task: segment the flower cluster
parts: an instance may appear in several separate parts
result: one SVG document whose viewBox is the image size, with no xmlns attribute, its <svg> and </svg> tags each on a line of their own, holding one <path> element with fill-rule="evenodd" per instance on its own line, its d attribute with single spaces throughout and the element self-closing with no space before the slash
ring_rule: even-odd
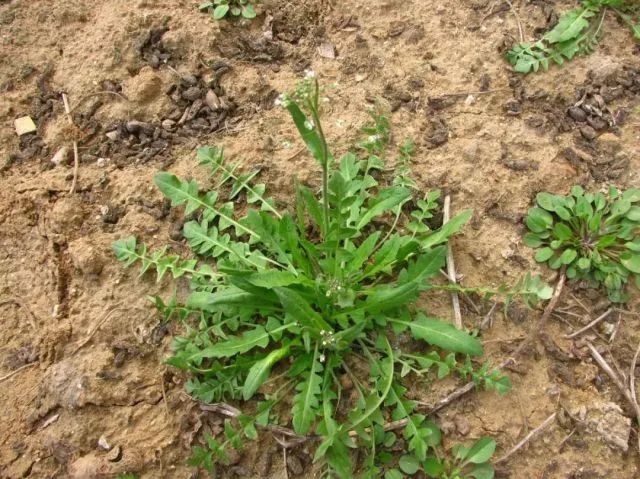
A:
<svg viewBox="0 0 640 479">
<path fill-rule="evenodd" d="M 290 100 L 289 96 L 285 93 L 281 93 L 276 99 L 273 104 L 277 107 L 280 107 L 287 108 L 291 100 Z"/>
</svg>

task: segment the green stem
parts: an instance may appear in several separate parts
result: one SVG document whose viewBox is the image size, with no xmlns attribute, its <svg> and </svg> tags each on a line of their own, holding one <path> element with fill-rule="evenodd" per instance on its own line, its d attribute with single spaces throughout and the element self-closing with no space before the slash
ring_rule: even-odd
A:
<svg viewBox="0 0 640 479">
<path fill-rule="evenodd" d="M 385 348 L 389 361 L 389 366 L 387 371 L 382 371 L 383 364 L 382 364 L 373 357 L 367 347 L 362 341 L 358 340 L 361 347 L 371 362 L 372 361 L 380 366 L 382 375 L 385 380 L 380 394 L 373 403 L 368 405 L 366 409 L 361 414 L 353 423 L 349 425 L 348 429 L 351 430 L 355 429 L 373 414 L 378 411 L 391 391 L 394 377 L 394 354 L 388 339 L 384 337 Z"/>
<path fill-rule="evenodd" d="M 219 273 L 203 273 L 199 271 L 195 270 L 191 268 L 169 265 L 166 269 L 171 271 L 172 275 L 177 271 L 190 274 L 195 277 L 210 278 L 210 279 L 217 278 L 221 278 L 223 275 Z M 138 254 L 137 251 L 130 251 L 128 252 L 142 262 L 146 261 L 154 266 L 157 271 L 159 262 L 160 261 L 155 260 L 148 256 Z"/>
<path fill-rule="evenodd" d="M 275 209 L 264 199 L 262 195 L 258 194 L 248 183 L 249 179 L 245 180 L 247 181 L 242 182 L 241 187 L 248 191 L 260 199 L 261 203 L 269 209 L 273 213 L 277 216 L 278 219 L 282 219 L 282 215 Z M 232 171 L 227 168 L 222 164 L 216 165 L 225 173 L 236 181 L 238 181 L 238 179 Z"/>
<path fill-rule="evenodd" d="M 321 163 L 322 169 L 323 211 L 324 215 L 325 229 L 325 234 L 327 234 L 329 230 L 329 212 L 328 189 L 328 149 L 325 136 L 320 121 L 317 109 L 313 108 L 311 110 L 313 120 L 315 125 L 318 130 L 318 133 L 321 140 L 322 149 L 322 159 Z"/>
<path fill-rule="evenodd" d="M 622 12 L 622 11 L 617 8 L 612 7 L 612 9 L 622 20 L 632 31 L 636 39 L 640 39 L 640 26 L 636 26 L 636 25 L 633 21 L 631 16 Z"/>
<path fill-rule="evenodd" d="M 387 241 L 395 229 L 399 221 L 402 211 L 402 205 L 399 205 L 394 221 L 391 226 L 384 238 L 380 241 L 378 243 L 370 255 L 371 258 Z M 415 232 L 414 235 L 415 237 Z"/>
</svg>

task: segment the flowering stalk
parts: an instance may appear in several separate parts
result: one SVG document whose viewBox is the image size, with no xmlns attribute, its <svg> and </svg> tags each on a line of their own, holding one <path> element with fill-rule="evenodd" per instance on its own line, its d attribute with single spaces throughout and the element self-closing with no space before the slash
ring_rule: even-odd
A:
<svg viewBox="0 0 640 479">
<path fill-rule="evenodd" d="M 325 226 L 325 231 L 329 232 L 329 215 L 328 192 L 328 182 L 329 154 L 326 140 L 319 117 L 319 85 L 316 77 L 314 80 L 314 93 L 312 96 L 310 103 L 310 109 L 314 124 L 316 125 L 320 139 L 322 155 L 320 161 L 322 169 L 323 206 Z"/>
<path fill-rule="evenodd" d="M 319 94 L 320 90 L 318 81 L 313 71 L 307 71 L 304 79 L 298 86 L 292 96 L 281 94 L 275 102 L 277 106 L 282 106 L 289 110 L 295 124 L 307 147 L 315 159 L 319 162 L 322 169 L 322 184 L 323 196 L 322 201 L 324 229 L 325 234 L 329 228 L 329 201 L 328 197 L 329 165 L 332 158 L 320 120 Z M 309 112 L 309 119 L 299 105 Z"/>
</svg>

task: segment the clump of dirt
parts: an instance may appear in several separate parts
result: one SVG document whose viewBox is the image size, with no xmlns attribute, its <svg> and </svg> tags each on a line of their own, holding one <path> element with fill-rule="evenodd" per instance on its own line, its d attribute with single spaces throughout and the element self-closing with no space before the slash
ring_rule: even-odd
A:
<svg viewBox="0 0 640 479">
<path fill-rule="evenodd" d="M 640 93 L 640 72 L 633 68 L 620 68 L 610 71 L 599 72 L 589 71 L 586 83 L 575 89 L 574 98 L 568 98 L 562 94 L 553 95 L 541 90 L 531 92 L 525 85 L 521 76 L 511 78 L 511 85 L 514 90 L 514 99 L 505 103 L 505 110 L 509 115 L 517 116 L 539 110 L 543 115 L 529 117 L 528 122 L 534 127 L 556 134 L 569 132 L 577 130 L 582 138 L 588 141 L 593 141 L 601 134 L 607 131 L 615 131 L 623 125 L 629 115 L 628 108 L 615 106 L 621 100 L 636 99 Z"/>
<path fill-rule="evenodd" d="M 238 37 L 232 36 L 224 40 L 226 41 L 216 46 L 224 58 L 235 59 L 258 63 L 274 63 L 278 64 L 283 61 L 286 55 L 285 48 L 278 42 L 262 36 L 243 35 Z"/>
<path fill-rule="evenodd" d="M 171 52 L 167 51 L 164 46 L 162 40 L 163 35 L 169 30 L 169 26 L 164 25 L 152 28 L 142 33 L 134 42 L 134 48 L 140 57 L 154 69 L 158 68 L 163 64 L 167 64 L 172 57 Z"/>
<path fill-rule="evenodd" d="M 315 0 L 304 0 L 297 2 L 296 8 L 282 8 L 274 4 L 272 22 L 272 30 L 273 36 L 277 39 L 294 45 L 299 43 L 303 39 L 312 41 L 317 41 L 323 37 L 325 33 L 325 28 L 322 21 L 325 9 L 321 1 Z"/>
<path fill-rule="evenodd" d="M 122 121 L 106 125 L 103 129 L 108 140 L 106 143 L 99 141 L 92 153 L 95 157 L 110 157 L 120 166 L 130 161 L 145 162 L 158 156 L 166 158 L 171 145 L 183 142 L 188 138 L 194 138 L 220 130 L 232 116 L 236 108 L 235 103 L 226 94 L 220 83 L 220 77 L 230 69 L 226 62 L 214 62 L 212 69 L 202 74 L 189 74 L 183 75 L 162 93 L 170 101 L 160 121 L 150 122 L 135 120 Z M 139 85 L 137 93 L 138 103 L 148 103 L 156 98 L 159 85 L 156 77 L 151 77 L 145 86 Z M 132 88 L 124 90 L 131 92 Z"/>
<path fill-rule="evenodd" d="M 16 111 L 15 118 L 20 117 L 28 114 L 40 128 L 37 131 L 20 136 L 18 146 L 18 152 L 12 153 L 2 167 L 2 169 L 6 169 L 12 164 L 17 161 L 23 161 L 38 157 L 47 156 L 50 150 L 42 137 L 42 125 L 53 116 L 56 104 L 60 100 L 61 92 L 52 90 L 49 83 L 53 68 L 49 65 L 45 71 L 39 76 L 36 82 L 38 90 L 36 94 L 30 98 L 30 111 Z"/>
<path fill-rule="evenodd" d="M 627 173 L 630 165 L 630 158 L 628 153 L 624 151 L 619 137 L 611 133 L 604 133 L 593 142 L 583 141 L 577 140 L 577 147 L 568 147 L 562 151 L 564 158 L 579 170 L 586 171 L 597 181 L 617 180 Z"/>
</svg>

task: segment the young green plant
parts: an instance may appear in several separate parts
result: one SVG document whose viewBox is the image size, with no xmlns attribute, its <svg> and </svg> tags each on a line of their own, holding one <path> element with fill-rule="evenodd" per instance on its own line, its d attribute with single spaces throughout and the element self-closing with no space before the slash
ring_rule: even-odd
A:
<svg viewBox="0 0 640 479">
<path fill-rule="evenodd" d="M 254 5 L 256 2 L 252 0 L 214 0 L 201 3 L 198 8 L 202 11 L 208 11 L 214 20 L 220 20 L 231 15 L 237 17 L 242 16 L 243 18 L 252 19 L 256 17 Z"/>
<path fill-rule="evenodd" d="M 323 462 L 330 476 L 350 478 L 356 469 L 377 477 L 393 467 L 397 459 L 391 452 L 398 437 L 384 429 L 387 421 L 403 421 L 404 455 L 426 470 L 430 460 L 436 460 L 441 435 L 437 425 L 418 412 L 416 402 L 408 398 L 402 379 L 411 374 L 416 381 L 443 377 L 456 370 L 488 389 L 506 392 L 509 380 L 487 365 L 475 370 L 470 358 L 482 355 L 482 344 L 476 337 L 424 312 L 415 305 L 421 293 L 438 288 L 439 272 L 445 262 L 446 243 L 471 217 L 470 209 L 461 212 L 440 228 L 432 229 L 425 222 L 438 207 L 438 195 L 431 192 L 414 199 L 415 189 L 384 175 L 384 157 L 390 136 L 388 119 L 378 114 L 358 152 L 350 152 L 335 161 L 320 120 L 320 90 L 315 76 L 308 76 L 291 95 L 282 95 L 277 101 L 289 111 L 297 130 L 321 170 L 319 188 L 296 184 L 294 211 L 280 210 L 266 194 L 264 185 L 254 183 L 256 172 L 241 174 L 236 166 L 226 163 L 222 149 L 206 147 L 198 151 L 199 164 L 208 167 L 218 186 L 205 192 L 195 180 L 182 180 L 167 172 L 158 173 L 154 182 L 175 207 L 182 206 L 187 219 L 182 232 L 195 257 L 187 260 L 167 253 L 166 248 L 153 252 L 132 237 L 114 243 L 114 251 L 121 262 L 142 264 L 142 272 L 155 269 L 159 280 L 166 274 L 190 279 L 191 292 L 185 301 L 153 299 L 166 319 L 177 318 L 185 322 L 186 334 L 175 338 L 169 364 L 193 373 L 186 390 L 204 403 L 261 398 L 256 416 L 243 416 L 240 432 L 226 426 L 224 443 L 208 436 L 207 447 L 194 450 L 193 464 L 212 469 L 216 461 L 225 462 L 225 447 L 241 447 L 243 438 L 254 439 L 256 428 L 290 421 L 296 434 L 320 437 L 314 460 Z M 357 446 L 369 451 L 355 465 L 350 451 Z M 402 155 L 410 155 L 412 149 L 405 145 Z"/>
<path fill-rule="evenodd" d="M 630 279 L 640 288 L 640 189 L 633 188 L 622 192 L 612 186 L 607 193 L 586 193 L 582 187 L 574 186 L 567 197 L 544 192 L 537 195 L 537 206 L 529 210 L 526 223 L 530 231 L 524 238 L 524 244 L 537 250 L 535 256 L 536 261 L 548 264 L 551 268 L 564 270 L 568 279 L 583 280 L 595 287 L 604 287 L 610 300 L 614 302 L 625 302 L 629 296 L 625 290 Z"/>
<path fill-rule="evenodd" d="M 512 64 L 516 72 L 523 73 L 537 72 L 541 69 L 548 70 L 550 63 L 562 64 L 578 55 L 591 53 L 597 45 L 602 34 L 602 29 L 607 11 L 612 11 L 630 28 L 636 40 L 640 40 L 640 24 L 637 20 L 640 9 L 637 3 L 629 0 L 583 0 L 580 6 L 561 15 L 555 27 L 543 35 L 541 39 L 533 43 L 527 42 L 516 44 L 506 55 L 507 60 Z"/>
</svg>

